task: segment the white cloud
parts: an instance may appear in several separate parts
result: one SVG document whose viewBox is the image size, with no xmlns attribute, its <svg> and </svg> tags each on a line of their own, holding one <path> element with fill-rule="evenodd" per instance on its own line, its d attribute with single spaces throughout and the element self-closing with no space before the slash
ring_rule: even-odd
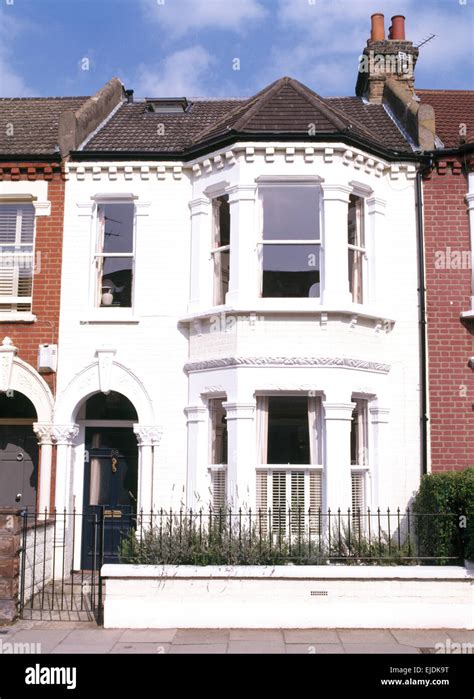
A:
<svg viewBox="0 0 474 699">
<path fill-rule="evenodd" d="M 164 0 L 162 4 L 156 0 L 141 0 L 146 18 L 159 24 L 172 36 L 183 36 L 191 30 L 199 30 L 208 28 L 232 30 L 239 32 L 245 30 L 246 24 L 257 22 L 266 16 L 267 12 L 259 0 Z"/>
<path fill-rule="evenodd" d="M 4 10 L 0 12 L 0 97 L 23 97 L 34 96 L 34 92 L 27 84 L 24 79 L 12 65 L 12 51 L 10 45 L 11 40 L 22 30 L 22 25 Z"/>
<path fill-rule="evenodd" d="M 212 56 L 200 44 L 185 49 L 177 51 L 167 56 L 158 68 L 152 68 L 142 65 L 139 68 L 135 91 L 138 96 L 189 96 L 206 95 L 209 91 L 208 85 L 209 71 L 214 60 Z"/>
</svg>

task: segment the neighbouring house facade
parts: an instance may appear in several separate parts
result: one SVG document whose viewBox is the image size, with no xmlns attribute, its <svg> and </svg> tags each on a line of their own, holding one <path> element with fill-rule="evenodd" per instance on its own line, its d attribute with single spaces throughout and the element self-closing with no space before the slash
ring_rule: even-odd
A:
<svg viewBox="0 0 474 699">
<path fill-rule="evenodd" d="M 67 165 L 58 382 L 56 419 L 71 430 L 62 451 L 63 476 L 56 489 L 56 507 L 93 508 L 105 504 L 112 516 L 123 507 L 149 510 L 230 506 L 243 509 L 405 507 L 418 485 L 420 474 L 420 361 L 415 196 L 416 163 L 412 148 L 381 105 L 368 105 L 358 98 L 323 99 L 293 79 L 283 77 L 249 100 L 126 100 L 103 126 L 72 155 Z"/>
<path fill-rule="evenodd" d="M 60 98 L 0 99 L 1 138 L 0 151 L 0 506 L 7 506 L 49 509 L 54 506 L 55 466 L 55 449 L 61 438 L 61 428 L 54 420 L 54 402 L 56 386 L 65 183 L 63 161 L 70 148 L 75 147 L 104 117 L 104 110 L 109 108 L 110 95 L 99 93 L 93 101 L 86 97 Z M 116 97 L 122 92 L 121 84 L 116 80 L 115 89 Z"/>
<path fill-rule="evenodd" d="M 427 163 L 423 180 L 427 307 L 428 362 L 430 429 L 430 463 L 432 471 L 460 470 L 474 466 L 474 278 L 474 91 L 417 90 L 419 97 L 434 108 L 436 116 L 437 149 L 431 154 L 431 162 Z"/>
</svg>

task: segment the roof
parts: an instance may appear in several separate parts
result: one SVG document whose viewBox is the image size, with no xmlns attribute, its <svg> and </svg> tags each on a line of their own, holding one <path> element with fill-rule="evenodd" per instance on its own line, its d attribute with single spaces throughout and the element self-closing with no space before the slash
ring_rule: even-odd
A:
<svg viewBox="0 0 474 699">
<path fill-rule="evenodd" d="M 436 134 L 441 140 L 446 148 L 457 148 L 474 129 L 474 91 L 462 90 L 444 90 L 416 89 L 416 93 L 420 98 L 422 103 L 431 105 L 435 111 Z M 466 134 L 460 138 L 460 124 L 466 124 Z"/>
<path fill-rule="evenodd" d="M 102 152 L 117 153 L 122 152 L 159 153 L 185 156 L 187 151 L 213 146 L 231 136 L 244 138 L 290 136 L 319 140 L 330 137 L 361 140 L 376 147 L 408 153 L 412 152 L 410 146 L 382 105 L 365 104 L 359 97 L 339 98 L 324 98 L 292 78 L 285 77 L 276 81 L 249 99 L 239 100 L 195 100 L 189 111 L 181 114 L 159 114 L 148 111 L 146 102 L 124 103 L 111 118 L 91 139 L 83 148 L 86 153 Z"/>
<path fill-rule="evenodd" d="M 89 98 L 87 97 L 50 97 L 46 98 L 0 98 L 0 152 L 2 156 L 9 155 L 15 156 L 22 155 L 52 155 L 58 152 L 58 128 L 60 115 L 67 111 L 77 111 Z"/>
</svg>

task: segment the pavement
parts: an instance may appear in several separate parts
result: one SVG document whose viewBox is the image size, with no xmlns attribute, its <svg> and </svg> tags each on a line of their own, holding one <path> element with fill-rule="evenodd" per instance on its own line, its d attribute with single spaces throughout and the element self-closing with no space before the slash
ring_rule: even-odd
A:
<svg viewBox="0 0 474 699">
<path fill-rule="evenodd" d="M 449 653 L 474 653 L 474 631 L 446 629 L 427 630 L 399 629 L 144 629 L 102 629 L 92 622 L 51 622 L 19 621 L 14 626 L 0 628 L 0 654 L 16 652 L 48 653 L 147 654 L 286 654 L 432 654 L 441 652 L 439 644 Z"/>
</svg>

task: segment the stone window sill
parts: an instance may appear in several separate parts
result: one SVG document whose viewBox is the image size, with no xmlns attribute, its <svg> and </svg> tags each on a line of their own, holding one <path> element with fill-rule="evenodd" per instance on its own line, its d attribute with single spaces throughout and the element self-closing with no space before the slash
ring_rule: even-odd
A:
<svg viewBox="0 0 474 699">
<path fill-rule="evenodd" d="M 0 323 L 32 323 L 36 322 L 37 318 L 34 314 L 27 312 L 9 312 L 5 313 L 0 313 Z"/>
</svg>

